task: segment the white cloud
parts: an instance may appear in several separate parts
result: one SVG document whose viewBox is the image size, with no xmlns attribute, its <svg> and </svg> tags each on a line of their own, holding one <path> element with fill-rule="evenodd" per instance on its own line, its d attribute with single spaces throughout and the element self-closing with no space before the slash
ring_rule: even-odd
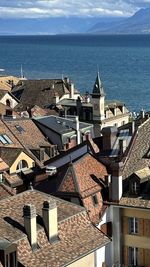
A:
<svg viewBox="0 0 150 267">
<path fill-rule="evenodd" d="M 129 16 L 131 15 L 140 8 L 150 6 L 150 0 L 109 0 L 106 1 L 102 0 L 61 0 L 4 0 L 0 0 L 0 17 L 2 18 L 6 17 L 13 18 L 23 18 L 21 17 L 28 18 L 49 17 L 72 16 L 81 16 L 79 17 L 86 16 Z"/>
</svg>

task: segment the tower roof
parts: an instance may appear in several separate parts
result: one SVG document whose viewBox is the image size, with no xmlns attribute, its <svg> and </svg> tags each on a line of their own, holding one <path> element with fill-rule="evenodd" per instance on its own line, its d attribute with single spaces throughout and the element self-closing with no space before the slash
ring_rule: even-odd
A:
<svg viewBox="0 0 150 267">
<path fill-rule="evenodd" d="M 105 95 L 104 90 L 102 83 L 100 79 L 99 73 L 98 71 L 97 75 L 94 85 L 92 95 L 97 95 L 104 96 Z"/>
</svg>

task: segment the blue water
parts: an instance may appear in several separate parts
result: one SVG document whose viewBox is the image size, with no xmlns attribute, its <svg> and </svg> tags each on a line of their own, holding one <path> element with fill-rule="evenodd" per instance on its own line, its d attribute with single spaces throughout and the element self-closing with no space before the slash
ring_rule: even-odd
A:
<svg viewBox="0 0 150 267">
<path fill-rule="evenodd" d="M 20 76 L 21 64 L 23 68 L 24 74 L 27 78 L 61 78 L 62 76 L 69 76 L 79 90 L 83 93 L 87 91 L 91 92 L 93 87 L 98 68 L 105 90 L 107 99 L 118 99 L 124 101 L 127 106 L 132 110 L 138 111 L 142 108 L 149 111 L 150 89 L 150 35 L 133 35 L 99 36 L 95 35 L 91 36 L 87 35 L 78 35 L 62 36 L 57 35 L 55 36 L 0 36 L 0 68 L 4 68 L 6 70 L 6 74 L 10 74 Z"/>
</svg>

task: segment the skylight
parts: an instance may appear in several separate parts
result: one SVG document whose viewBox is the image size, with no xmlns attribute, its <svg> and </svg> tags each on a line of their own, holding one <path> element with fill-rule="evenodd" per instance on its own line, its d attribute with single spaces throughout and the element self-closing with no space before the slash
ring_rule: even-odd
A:
<svg viewBox="0 0 150 267">
<path fill-rule="evenodd" d="M 12 144 L 13 143 L 9 137 L 5 134 L 1 134 L 0 137 L 0 143 L 1 141 L 4 145 L 7 144 Z"/>
<path fill-rule="evenodd" d="M 22 133 L 26 131 L 23 129 L 24 128 L 19 125 L 16 125 L 16 129 L 20 132 L 18 133 Z"/>
</svg>

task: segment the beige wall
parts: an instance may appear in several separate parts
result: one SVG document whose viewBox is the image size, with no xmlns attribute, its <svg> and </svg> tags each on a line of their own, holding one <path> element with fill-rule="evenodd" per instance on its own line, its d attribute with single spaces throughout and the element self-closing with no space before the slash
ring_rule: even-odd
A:
<svg viewBox="0 0 150 267">
<path fill-rule="evenodd" d="M 10 96 L 12 95 L 10 95 L 7 93 L 6 93 L 3 98 L 2 98 L 0 102 L 4 104 L 5 106 L 6 104 L 6 100 L 9 100 L 10 102 L 10 107 L 13 108 L 19 103 L 14 99 Z"/>
<path fill-rule="evenodd" d="M 21 160 L 25 160 L 28 164 L 28 168 L 32 168 L 34 163 L 34 160 L 27 155 L 23 152 L 20 153 L 20 154 L 13 164 L 10 168 L 10 174 L 15 173 L 16 173 L 17 166 L 18 164 Z"/>
<path fill-rule="evenodd" d="M 120 126 L 129 122 L 129 115 L 128 112 L 125 116 L 125 113 L 123 116 L 123 114 L 117 117 L 118 116 L 113 116 L 112 119 L 108 118 L 110 119 L 105 119 L 102 123 L 102 128 L 105 127 L 111 126 L 115 126 L 120 127 Z"/>
<path fill-rule="evenodd" d="M 149 267 L 150 259 L 150 210 L 144 210 L 131 208 L 121 209 L 122 225 L 122 239 L 123 259 L 124 257 L 123 262 L 125 265 L 125 267 L 128 266 L 128 248 L 130 247 L 134 247 L 138 248 L 138 263 L 140 266 Z M 133 217 L 138 218 L 138 233 L 134 234 L 129 234 L 128 227 L 128 219 L 129 217 Z"/>
<path fill-rule="evenodd" d="M 92 253 L 88 255 L 73 263 L 67 266 L 70 267 L 93 267 L 95 266 L 94 261 L 94 253 Z"/>
</svg>

